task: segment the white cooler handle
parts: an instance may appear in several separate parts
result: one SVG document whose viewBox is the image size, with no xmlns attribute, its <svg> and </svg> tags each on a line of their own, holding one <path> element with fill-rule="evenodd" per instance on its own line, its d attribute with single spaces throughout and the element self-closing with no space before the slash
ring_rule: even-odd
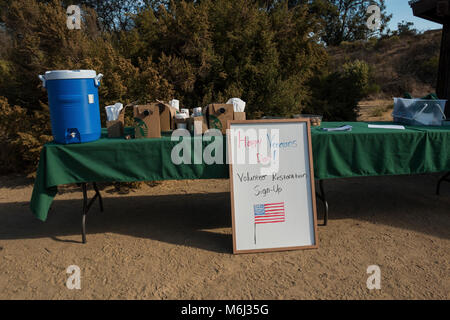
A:
<svg viewBox="0 0 450 320">
<path fill-rule="evenodd" d="M 46 86 L 46 81 L 43 75 L 38 75 L 38 78 L 42 81 L 42 85 L 44 89 Z"/>
<path fill-rule="evenodd" d="M 104 75 L 100 73 L 94 78 L 95 85 L 97 88 L 100 84 L 100 80 L 101 80 L 103 76 Z"/>
</svg>

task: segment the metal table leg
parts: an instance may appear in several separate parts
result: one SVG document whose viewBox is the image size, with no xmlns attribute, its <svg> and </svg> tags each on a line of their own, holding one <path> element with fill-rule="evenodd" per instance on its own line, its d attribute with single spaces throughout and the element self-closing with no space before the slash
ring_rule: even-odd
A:
<svg viewBox="0 0 450 320">
<path fill-rule="evenodd" d="M 85 226 L 87 211 L 88 211 L 87 206 L 87 188 L 86 183 L 82 183 L 81 186 L 83 194 L 83 202 L 82 221 L 82 243 L 86 243 L 86 226 Z"/>
<path fill-rule="evenodd" d="M 100 210 L 102 213 L 104 209 L 103 208 L 103 201 L 100 193 L 97 186 L 96 182 L 93 182 L 93 187 L 96 193 L 96 197 L 97 195 L 99 199 Z"/>
<path fill-rule="evenodd" d="M 325 207 L 324 214 L 323 226 L 326 226 L 328 221 L 328 215 L 329 211 L 328 202 L 327 202 L 323 186 L 323 180 L 319 180 L 319 184 L 320 194 L 316 192 L 316 197 L 322 201 Z"/>
<path fill-rule="evenodd" d="M 81 183 L 81 186 L 83 194 L 83 202 L 82 221 L 82 243 L 86 243 L 86 217 L 88 212 L 90 208 L 97 198 L 98 197 L 99 199 L 100 209 L 103 213 L 103 201 L 101 195 L 95 182 L 93 184 L 94 191 L 95 189 L 95 194 L 93 198 L 88 202 L 87 189 L 87 183 Z"/>
<path fill-rule="evenodd" d="M 440 186 L 442 182 L 447 181 L 445 182 L 450 182 L 450 172 L 448 172 L 445 174 L 438 180 L 436 190 L 436 195 L 439 195 L 440 193 Z"/>
</svg>

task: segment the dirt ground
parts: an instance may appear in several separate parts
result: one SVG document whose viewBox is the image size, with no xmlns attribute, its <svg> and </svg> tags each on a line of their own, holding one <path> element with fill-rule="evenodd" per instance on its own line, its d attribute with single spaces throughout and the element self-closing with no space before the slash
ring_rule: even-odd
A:
<svg viewBox="0 0 450 320">
<path fill-rule="evenodd" d="M 76 186 L 61 187 L 46 223 L 41 222 L 32 216 L 29 207 L 33 181 L 22 177 L 0 177 L 0 299 L 450 299 L 450 184 L 443 184 L 440 197 L 435 195 L 435 185 L 440 175 L 423 175 L 343 179 L 325 181 L 325 187 L 330 207 L 329 225 L 318 227 L 319 249 L 239 255 L 232 255 L 231 217 L 228 180 L 165 181 L 154 186 L 145 185 L 126 194 L 118 193 L 112 185 L 101 185 L 105 211 L 100 213 L 98 203 L 92 207 L 87 220 L 88 244 L 80 244 L 82 193 Z M 391 100 L 361 101 L 359 121 L 391 120 Z M 65 286 L 69 275 L 65 272 L 70 265 L 79 265 L 81 273 L 81 290 L 70 290 Z M 367 283 L 369 265 L 378 265 L 381 272 L 381 290 L 368 290 Z M 323 205 L 318 201 L 319 224 L 323 215 Z"/>
<path fill-rule="evenodd" d="M 450 299 L 450 184 L 442 186 L 441 196 L 435 196 L 435 184 L 439 175 L 407 176 L 343 179 L 326 181 L 325 186 L 330 206 L 330 220 L 328 226 L 318 226 L 319 249 L 238 255 L 232 255 L 231 217 L 228 180 L 182 181 L 166 181 L 156 186 L 147 186 L 127 194 L 117 194 L 112 186 L 102 186 L 105 210 L 101 213 L 97 202 L 91 209 L 87 220 L 88 244 L 81 244 L 80 230 L 82 199 L 81 191 L 75 187 L 65 187 L 55 200 L 47 221 L 43 223 L 33 217 L 28 207 L 32 189 L 32 181 L 19 177 L 0 177 L 0 299 L 401 299 Z M 369 290 L 366 285 L 368 265 L 379 265 L 381 273 L 381 290 Z M 65 270 L 71 265 L 78 265 L 81 271 L 81 290 L 69 290 L 66 286 L 68 275 Z M 319 202 L 318 209 L 319 224 L 323 208 Z"/>
</svg>

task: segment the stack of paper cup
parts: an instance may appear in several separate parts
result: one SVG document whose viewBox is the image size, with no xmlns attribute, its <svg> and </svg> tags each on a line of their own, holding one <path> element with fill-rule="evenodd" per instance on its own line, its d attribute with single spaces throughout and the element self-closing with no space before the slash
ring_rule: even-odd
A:
<svg viewBox="0 0 450 320">
<path fill-rule="evenodd" d="M 200 107 L 196 107 L 198 108 L 194 108 L 193 111 L 193 116 L 196 117 L 201 116 L 202 114 L 202 108 Z"/>
<path fill-rule="evenodd" d="M 186 114 L 187 117 L 189 117 L 189 109 L 183 108 L 180 110 L 181 115 L 182 114 Z"/>
<path fill-rule="evenodd" d="M 178 120 L 186 120 L 188 117 L 189 116 L 185 113 L 179 113 L 175 114 L 175 119 Z M 176 120 L 177 129 L 186 129 L 187 127 L 187 126 L 186 122 L 177 122 Z"/>
</svg>

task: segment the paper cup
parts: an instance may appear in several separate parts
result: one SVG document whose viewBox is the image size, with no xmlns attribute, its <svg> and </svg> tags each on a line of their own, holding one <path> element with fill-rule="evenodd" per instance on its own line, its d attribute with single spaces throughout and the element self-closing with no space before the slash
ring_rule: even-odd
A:
<svg viewBox="0 0 450 320">
<path fill-rule="evenodd" d="M 200 116 L 202 113 L 202 108 L 200 107 L 196 107 L 198 108 L 194 108 L 193 111 L 193 115 L 196 116 Z"/>
</svg>

